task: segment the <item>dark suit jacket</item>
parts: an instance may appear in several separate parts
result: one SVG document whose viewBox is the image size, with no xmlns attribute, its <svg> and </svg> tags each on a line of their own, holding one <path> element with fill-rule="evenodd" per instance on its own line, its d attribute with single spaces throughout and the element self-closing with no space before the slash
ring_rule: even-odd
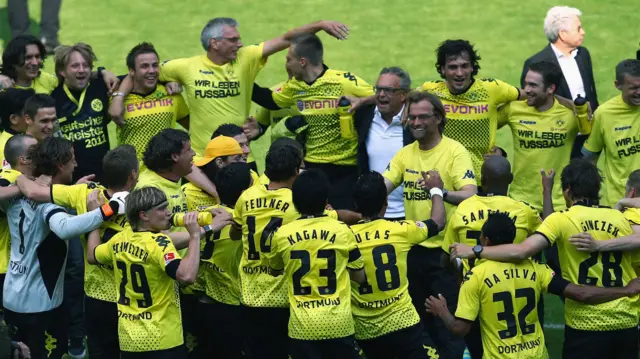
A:
<svg viewBox="0 0 640 359">
<path fill-rule="evenodd" d="M 373 119 L 376 105 L 369 105 L 357 110 L 354 116 L 355 123 L 358 136 L 358 153 L 357 157 L 359 174 L 360 174 L 370 171 L 366 143 Z M 403 147 L 415 141 L 415 139 L 412 135 L 409 129 L 405 127 L 403 130 Z"/>
<path fill-rule="evenodd" d="M 591 59 L 589 51 L 584 47 L 578 47 L 578 52 L 575 58 L 581 75 L 585 90 L 586 97 L 590 103 L 593 111 L 598 107 L 598 103 L 594 77 L 593 72 Z M 555 54 L 550 44 L 542 50 L 525 61 L 521 77 L 521 85 L 524 89 L 524 80 L 530 64 L 544 60 L 553 62 L 559 66 L 559 63 Z M 570 99 L 572 98 L 566 79 L 563 77 L 562 81 L 556 92 L 557 95 Z"/>
</svg>

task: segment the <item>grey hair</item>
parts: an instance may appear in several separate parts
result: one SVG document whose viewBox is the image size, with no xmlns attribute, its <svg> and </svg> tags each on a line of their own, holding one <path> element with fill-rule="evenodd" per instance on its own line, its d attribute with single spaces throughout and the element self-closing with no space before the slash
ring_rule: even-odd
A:
<svg viewBox="0 0 640 359">
<path fill-rule="evenodd" d="M 201 33 L 201 43 L 205 51 L 208 51 L 209 47 L 209 41 L 212 39 L 220 39 L 223 35 L 223 30 L 224 26 L 228 26 L 236 28 L 239 27 L 239 23 L 233 18 L 219 17 L 211 20 L 206 24 Z"/>
<path fill-rule="evenodd" d="M 408 90 L 411 88 L 411 80 L 410 75 L 406 71 L 399 67 L 394 66 L 392 67 L 386 67 L 381 70 L 379 76 L 386 74 L 392 74 L 396 76 L 400 79 L 400 88 Z"/>
<path fill-rule="evenodd" d="M 164 192 L 155 187 L 144 187 L 134 190 L 126 197 L 126 216 L 133 230 L 135 231 L 139 230 L 142 221 L 139 214 L 143 211 L 147 211 L 160 204 L 167 201 L 167 198 Z"/>
<path fill-rule="evenodd" d="M 544 31 L 547 38 L 550 43 L 554 43 L 558 40 L 560 30 L 567 30 L 566 26 L 567 20 L 574 16 L 580 17 L 582 15 L 581 11 L 576 8 L 565 6 L 555 6 L 548 11 L 544 21 Z"/>
</svg>

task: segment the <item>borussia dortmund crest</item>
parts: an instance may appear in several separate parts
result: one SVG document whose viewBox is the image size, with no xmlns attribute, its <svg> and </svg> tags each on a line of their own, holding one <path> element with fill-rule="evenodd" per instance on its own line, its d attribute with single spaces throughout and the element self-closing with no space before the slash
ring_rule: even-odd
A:
<svg viewBox="0 0 640 359">
<path fill-rule="evenodd" d="M 94 99 L 91 103 L 91 107 L 94 111 L 99 112 L 103 110 L 103 106 L 102 101 L 98 99 Z"/>
</svg>

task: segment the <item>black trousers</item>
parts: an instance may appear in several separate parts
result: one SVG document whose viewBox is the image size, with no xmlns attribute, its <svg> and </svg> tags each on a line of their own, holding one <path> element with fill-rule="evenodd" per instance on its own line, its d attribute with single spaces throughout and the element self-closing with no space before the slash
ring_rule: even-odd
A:
<svg viewBox="0 0 640 359">
<path fill-rule="evenodd" d="M 243 307 L 243 313 L 244 321 L 243 326 L 249 352 L 249 357 L 253 359 L 288 359 L 289 349 L 288 324 L 290 312 L 288 308 L 273 308 Z"/>
<path fill-rule="evenodd" d="M 5 309 L 5 319 L 8 325 L 16 329 L 15 333 L 12 338 L 13 341 L 20 341 L 29 347 L 32 359 L 60 359 L 67 353 L 68 347 L 68 338 L 66 330 L 66 326 L 67 322 L 65 309 L 61 306 L 50 311 L 35 313 L 18 313 Z"/>
<path fill-rule="evenodd" d="M 414 306 L 420 315 L 424 329 L 423 334 L 423 344 L 427 353 L 435 347 L 440 359 L 460 359 L 464 353 L 465 345 L 464 338 L 456 336 L 450 332 L 439 318 L 427 313 L 424 304 L 427 297 L 441 294 L 446 298 L 448 307 L 452 314 L 456 312 L 459 288 L 454 274 L 443 267 L 440 262 L 443 251 L 439 248 L 427 248 L 420 246 L 414 246 L 409 252 L 407 260 L 407 275 L 409 282 L 409 291 Z"/>
<path fill-rule="evenodd" d="M 180 304 L 183 328 L 184 344 L 188 359 L 196 359 L 205 358 L 201 341 L 204 340 L 208 340 L 200 325 L 202 322 L 197 319 L 202 315 L 199 311 L 199 302 L 196 295 L 180 293 Z"/>
<path fill-rule="evenodd" d="M 638 327 L 626 329 L 610 331 L 588 331 L 578 330 L 565 326 L 564 334 L 565 338 L 563 348 L 563 359 L 598 359 L 602 358 L 613 359 L 637 359 L 639 351 Z"/>
<path fill-rule="evenodd" d="M 63 305 L 67 313 L 68 319 L 68 334 L 69 338 L 84 338 L 86 334 L 85 328 L 84 307 L 84 250 L 81 240 L 78 236 L 68 241 L 67 263 L 65 268 L 64 289 L 64 298 Z"/>
<path fill-rule="evenodd" d="M 437 354 L 435 349 L 429 355 L 423 348 L 423 343 L 422 338 L 423 328 L 421 322 L 416 325 L 381 336 L 377 338 L 365 340 L 358 340 L 358 343 L 362 349 L 367 359 L 429 359 L 436 358 Z"/>
<path fill-rule="evenodd" d="M 143 352 L 122 352 L 120 358 L 121 359 L 186 359 L 187 357 L 186 350 L 183 344 L 179 346 L 169 349 L 153 351 Z"/>
<path fill-rule="evenodd" d="M 104 359 L 119 358 L 120 352 L 118 332 L 118 311 L 116 303 L 109 302 L 96 299 L 86 296 L 85 299 L 85 315 L 87 332 L 88 354 L 91 359 Z"/>
<path fill-rule="evenodd" d="M 305 162 L 306 168 L 309 169 L 316 168 L 322 170 L 327 176 L 331 184 L 329 195 L 329 204 L 335 209 L 344 209 L 351 210 L 355 209 L 355 200 L 353 196 L 353 190 L 358 177 L 358 170 L 357 166 L 336 165 L 332 164 Z"/>
<path fill-rule="evenodd" d="M 206 352 L 206 357 L 217 358 L 225 358 L 232 359 L 243 358 L 243 351 L 246 347 L 244 340 L 243 333 L 246 329 L 243 322 L 243 307 L 213 301 L 210 303 L 199 303 L 200 312 L 199 319 L 203 323 L 199 325 L 205 334 L 205 338 L 198 338 L 204 354 Z"/>
<path fill-rule="evenodd" d="M 61 6 L 61 0 L 42 0 L 42 7 L 40 25 L 40 37 L 45 39 L 47 43 L 54 44 L 58 42 L 59 22 L 59 14 Z M 30 20 L 28 6 L 28 1 L 24 0 L 8 0 L 8 4 L 9 24 L 11 29 L 12 37 L 30 33 Z"/>
<path fill-rule="evenodd" d="M 343 359 L 361 359 L 356 344 L 356 342 L 353 336 L 349 336 L 343 338 L 319 340 L 310 340 L 290 339 L 290 345 L 291 359 L 334 359 L 338 358 Z"/>
</svg>

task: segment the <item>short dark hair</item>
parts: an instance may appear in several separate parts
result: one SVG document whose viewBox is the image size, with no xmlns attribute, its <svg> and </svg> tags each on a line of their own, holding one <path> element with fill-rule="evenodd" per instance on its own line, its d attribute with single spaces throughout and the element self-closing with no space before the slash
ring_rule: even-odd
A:
<svg viewBox="0 0 640 359">
<path fill-rule="evenodd" d="M 291 41 L 291 46 L 294 54 L 298 59 L 303 57 L 309 60 L 312 65 L 317 66 L 323 64 L 323 43 L 317 35 L 309 33 L 303 33 L 294 37 Z"/>
<path fill-rule="evenodd" d="M 50 96 L 45 94 L 36 94 L 29 98 L 26 102 L 23 110 L 23 114 L 29 116 L 30 120 L 34 120 L 39 110 L 43 108 L 55 108 L 56 103 L 54 99 Z"/>
<path fill-rule="evenodd" d="M 1 92 L 0 93 L 0 120 L 4 130 L 10 129 L 12 124 L 11 125 L 10 119 L 11 115 L 16 115 L 21 116 L 23 112 L 26 103 L 29 98 L 36 94 L 33 89 L 28 89 L 8 88 Z"/>
<path fill-rule="evenodd" d="M 34 169 L 34 177 L 37 177 L 41 175 L 54 176 L 59 173 L 57 166 L 66 164 L 73 159 L 73 143 L 61 137 L 49 137 L 46 138 L 31 149 L 30 155 Z"/>
<path fill-rule="evenodd" d="M 10 138 L 5 145 L 4 152 L 4 156 L 7 161 L 12 168 L 16 168 L 18 164 L 19 156 L 29 156 L 30 148 L 25 145 L 25 140 L 28 138 L 33 138 L 32 136 L 25 134 L 16 134 Z"/>
<path fill-rule="evenodd" d="M 602 180 L 600 172 L 594 163 L 586 159 L 580 158 L 578 159 L 574 159 L 562 170 L 561 177 L 561 187 L 563 191 L 570 187 L 570 194 L 573 199 L 581 198 L 595 202 L 599 202 L 599 195 Z"/>
<path fill-rule="evenodd" d="M 563 78 L 563 74 L 560 66 L 554 63 L 549 61 L 544 60 L 542 61 L 536 62 L 529 65 L 528 69 L 541 75 L 542 77 L 545 88 L 549 88 L 551 85 L 555 85 L 555 89 L 554 93 L 557 91 Z"/>
<path fill-rule="evenodd" d="M 213 133 L 211 137 L 211 139 L 213 139 L 220 136 L 233 137 L 243 134 L 244 132 L 241 126 L 236 125 L 236 124 L 227 123 L 219 126 Z"/>
<path fill-rule="evenodd" d="M 40 67 L 43 68 L 46 55 L 46 51 L 43 43 L 36 37 L 32 35 L 19 35 L 12 39 L 7 43 L 2 56 L 2 65 L 0 65 L 0 73 L 7 76 L 12 79 L 17 80 L 17 73 L 14 67 L 17 66 L 19 67 L 24 65 L 26 58 L 26 49 L 28 45 L 36 45 L 39 50 L 42 62 Z"/>
<path fill-rule="evenodd" d="M 143 157 L 143 162 L 147 168 L 155 172 L 166 170 L 170 170 L 173 166 L 174 162 L 171 156 L 182 152 L 184 144 L 189 141 L 190 141 L 189 136 L 185 131 L 174 129 L 164 129 L 153 137 L 148 144 Z"/>
<path fill-rule="evenodd" d="M 299 169 L 301 165 L 302 159 L 300 152 L 292 146 L 282 146 L 274 150 L 270 150 L 267 154 L 265 160 L 265 170 L 264 172 L 271 181 L 285 181 L 294 177 L 298 174 Z"/>
<path fill-rule="evenodd" d="M 142 42 L 131 49 L 126 58 L 126 64 L 128 68 L 132 70 L 135 69 L 136 58 L 140 55 L 145 54 L 153 53 L 159 58 L 158 54 L 154 47 L 152 43 L 146 42 Z"/>
<path fill-rule="evenodd" d="M 623 84 L 625 75 L 628 75 L 634 77 L 640 77 L 640 59 L 627 59 L 620 62 L 616 67 L 616 80 L 621 84 Z"/>
<path fill-rule="evenodd" d="M 487 220 L 482 227 L 482 234 L 491 241 L 491 245 L 512 244 L 516 236 L 516 228 L 513 221 L 508 214 L 501 212 L 495 212 L 490 214 L 489 215 Z"/>
<path fill-rule="evenodd" d="M 132 171 L 139 171 L 139 165 L 136 151 L 133 146 L 126 144 L 122 144 L 107 152 L 103 158 L 102 165 L 104 173 L 102 179 L 106 188 L 123 188 L 126 184 Z"/>
<path fill-rule="evenodd" d="M 364 217 L 373 217 L 378 216 L 384 205 L 387 199 L 387 191 L 384 179 L 380 173 L 374 171 L 370 171 L 361 175 L 357 180 L 354 191 L 354 195 L 357 209 Z"/>
<path fill-rule="evenodd" d="M 434 114 L 442 120 L 439 126 L 439 131 L 441 135 L 444 131 L 447 119 L 446 118 L 446 112 L 443 105 L 441 100 L 435 95 L 428 92 L 422 91 L 411 91 L 407 97 L 407 114 L 409 111 L 411 104 L 418 103 L 423 101 L 427 101 L 432 105 L 434 109 Z"/>
<path fill-rule="evenodd" d="M 328 199 L 330 187 L 329 179 L 323 171 L 319 169 L 311 169 L 301 173 L 295 180 L 292 187 L 292 200 L 295 207 L 300 214 L 305 215 L 318 215 L 324 212 Z"/>
<path fill-rule="evenodd" d="M 249 189 L 251 182 L 251 169 L 248 164 L 241 162 L 232 163 L 221 169 L 215 177 L 214 182 L 222 203 L 230 207 L 233 207 L 244 190 Z"/>
<path fill-rule="evenodd" d="M 294 139 L 287 137 L 280 137 L 271 143 L 269 150 L 275 150 L 280 147 L 285 146 L 290 146 L 296 148 L 300 153 L 302 158 L 303 156 L 304 158 L 305 151 L 304 146 L 298 141 Z"/>
<path fill-rule="evenodd" d="M 481 58 L 474 48 L 474 46 L 467 40 L 458 39 L 456 40 L 446 40 L 440 44 L 436 51 L 437 55 L 436 69 L 442 78 L 445 77 L 441 68 L 445 66 L 448 58 L 454 56 L 460 56 L 464 53 L 468 54 L 471 65 L 473 67 L 472 76 L 477 75 L 480 68 L 479 61 Z"/>
<path fill-rule="evenodd" d="M 630 173 L 626 184 L 627 190 L 631 189 L 635 189 L 638 193 L 637 195 L 640 196 L 640 169 L 637 169 Z"/>
</svg>

